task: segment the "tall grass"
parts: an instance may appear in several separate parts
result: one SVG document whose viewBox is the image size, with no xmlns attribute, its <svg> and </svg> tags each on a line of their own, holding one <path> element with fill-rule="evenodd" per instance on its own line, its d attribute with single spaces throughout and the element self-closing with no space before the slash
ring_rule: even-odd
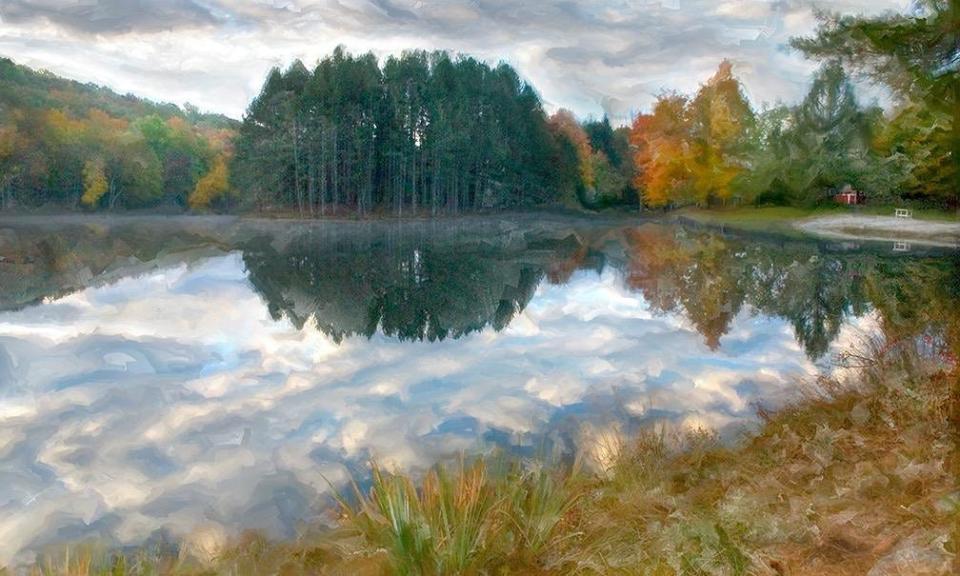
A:
<svg viewBox="0 0 960 576">
<path fill-rule="evenodd" d="M 616 433 L 598 435 L 573 466 L 478 458 L 451 466 L 437 465 L 420 479 L 373 466 L 371 488 L 340 499 L 342 528 L 278 543 L 247 534 L 208 565 L 181 554 L 172 561 L 148 555 L 128 558 L 93 551 L 37 561 L 32 573 L 77 576 L 92 574 L 340 574 L 463 575 L 482 574 L 762 575 L 865 574 L 894 553 L 915 559 L 916 570 L 947 574 L 955 567 L 960 534 L 960 486 L 957 431 L 950 427 L 951 396 L 958 373 L 934 354 L 922 354 L 912 341 L 891 344 L 873 340 L 839 358 L 850 369 L 849 378 L 823 378 L 807 386 L 795 402 L 775 413 L 762 413 L 760 430 L 736 446 L 722 445 L 711 432 L 660 427 L 627 439 Z"/>
<path fill-rule="evenodd" d="M 399 574 L 435 574 L 462 573 L 480 562 L 488 552 L 488 535 L 498 527 L 493 510 L 497 503 L 497 495 L 487 480 L 485 466 L 480 461 L 469 467 L 461 466 L 459 474 L 451 475 L 442 467 L 438 467 L 426 476 L 419 491 L 410 478 L 386 473 L 376 466 L 373 470 L 373 487 L 368 498 L 359 493 L 358 508 L 344 507 L 352 523 L 369 542 L 388 551 L 392 565 Z"/>
<path fill-rule="evenodd" d="M 540 467 L 525 469 L 517 463 L 492 472 L 481 458 L 468 465 L 462 459 L 458 469 L 452 472 L 445 466 L 439 465 L 427 473 L 418 489 L 410 477 L 386 472 L 374 465 L 372 485 L 368 496 L 356 490 L 356 504 L 341 499 L 348 523 L 358 531 L 368 543 L 387 552 L 392 570 L 401 575 L 473 574 L 499 567 L 538 569 L 548 565 L 564 525 L 568 521 L 581 494 L 573 484 L 578 475 Z"/>
</svg>

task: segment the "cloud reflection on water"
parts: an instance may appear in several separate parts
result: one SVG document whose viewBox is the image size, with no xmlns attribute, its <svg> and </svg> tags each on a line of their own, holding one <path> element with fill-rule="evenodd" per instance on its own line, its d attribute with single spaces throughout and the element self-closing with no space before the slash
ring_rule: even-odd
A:
<svg viewBox="0 0 960 576">
<path fill-rule="evenodd" d="M 433 342 L 401 341 L 378 332 L 370 338 L 348 337 L 340 345 L 315 327 L 313 318 L 301 330 L 285 319 L 275 320 L 249 281 L 240 252 L 231 253 L 81 291 L 0 317 L 0 564 L 28 546 L 94 534 L 137 543 L 161 527 L 180 534 L 206 521 L 288 535 L 332 483 L 363 474 L 364 463 L 372 456 L 386 465 L 416 470 L 461 450 L 475 449 L 491 437 L 530 447 L 568 414 L 580 421 L 665 418 L 688 425 L 730 430 L 752 418 L 751 403 L 777 404 L 789 391 L 796 377 L 816 372 L 785 321 L 742 310 L 734 319 L 719 351 L 710 351 L 693 325 L 680 314 L 655 314 L 639 292 L 629 290 L 617 269 L 575 272 L 566 285 L 540 284 L 528 306 L 501 332 L 489 327 L 460 338 Z M 856 328 L 846 325 L 841 340 Z"/>
</svg>

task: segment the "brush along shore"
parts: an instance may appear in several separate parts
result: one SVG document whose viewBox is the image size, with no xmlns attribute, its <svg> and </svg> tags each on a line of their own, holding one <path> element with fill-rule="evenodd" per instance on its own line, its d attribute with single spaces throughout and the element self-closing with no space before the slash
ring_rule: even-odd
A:
<svg viewBox="0 0 960 576">
<path fill-rule="evenodd" d="M 794 402 L 773 414 L 762 413 L 759 431 L 734 446 L 722 445 L 710 432 L 649 431 L 629 440 L 612 433 L 596 440 L 573 467 L 490 458 L 437 467 L 418 480 L 374 467 L 371 490 L 342 495 L 337 528 L 308 531 L 295 540 L 276 542 L 249 532 L 229 541 L 222 533 L 199 531 L 176 546 L 120 554 L 88 543 L 50 551 L 17 573 L 81 576 L 92 574 L 320 574 L 360 576 L 368 574 L 443 575 L 451 574 L 796 575 L 943 575 L 960 573 L 956 550 L 960 541 L 960 469 L 956 421 L 958 376 L 954 361 L 920 356 L 912 345 L 900 345 L 844 357 L 854 375 L 842 381 L 823 377 Z"/>
</svg>

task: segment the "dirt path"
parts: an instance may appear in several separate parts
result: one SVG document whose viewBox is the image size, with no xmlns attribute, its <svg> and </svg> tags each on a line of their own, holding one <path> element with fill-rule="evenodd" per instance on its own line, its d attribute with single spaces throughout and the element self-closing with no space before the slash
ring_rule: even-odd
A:
<svg viewBox="0 0 960 576">
<path fill-rule="evenodd" d="M 795 223 L 795 227 L 802 231 L 823 237 L 861 240 L 902 241 L 930 246 L 951 247 L 960 247 L 960 222 L 933 221 L 883 216 L 846 215 L 820 217 Z"/>
</svg>

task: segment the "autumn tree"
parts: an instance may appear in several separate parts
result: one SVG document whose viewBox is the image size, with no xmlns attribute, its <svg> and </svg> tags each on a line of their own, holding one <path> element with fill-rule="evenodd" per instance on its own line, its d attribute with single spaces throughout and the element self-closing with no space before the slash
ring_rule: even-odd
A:
<svg viewBox="0 0 960 576">
<path fill-rule="evenodd" d="M 86 144 L 84 137 L 85 129 L 84 123 L 81 119 L 75 118 L 62 109 L 46 110 L 42 118 L 46 130 L 42 135 L 43 146 L 50 156 L 57 159 L 48 176 L 48 187 L 56 191 L 57 200 L 69 201 L 70 198 L 75 202 L 82 193 L 82 174 Z"/>
<path fill-rule="evenodd" d="M 577 156 L 577 163 L 581 186 L 588 194 L 593 194 L 595 185 L 593 152 L 588 135 L 572 113 L 565 109 L 560 109 L 551 116 L 549 121 L 551 129 L 560 136 L 567 139 L 573 146 Z"/>
<path fill-rule="evenodd" d="M 629 138 L 636 150 L 635 161 L 637 168 L 636 185 L 642 192 L 644 203 L 652 207 L 661 207 L 672 203 L 681 202 L 689 198 L 692 185 L 692 175 L 690 169 L 692 152 L 691 144 L 692 136 L 686 115 L 688 100 L 679 94 L 663 94 L 657 99 L 651 114 L 641 114 L 634 121 Z"/>
<path fill-rule="evenodd" d="M 87 160 L 83 168 L 83 175 L 84 189 L 81 201 L 84 206 L 91 207 L 95 207 L 100 200 L 108 192 L 108 182 L 105 174 L 104 163 L 100 157 L 95 159 Z"/>
<path fill-rule="evenodd" d="M 695 201 L 699 204 L 706 204 L 713 200 L 728 201 L 734 194 L 734 181 L 745 169 L 749 142 L 748 137 L 755 121 L 753 112 L 743 93 L 739 82 L 733 75 L 731 62 L 724 60 L 713 77 L 701 87 L 695 98 L 689 103 L 687 114 L 690 124 L 690 134 L 693 151 L 689 168 L 691 173 Z"/>
<path fill-rule="evenodd" d="M 209 207 L 214 202 L 223 199 L 229 190 L 229 178 L 227 162 L 223 156 L 219 156 L 214 162 L 211 170 L 198 181 L 195 188 L 189 198 L 189 206 L 194 209 Z"/>
<path fill-rule="evenodd" d="M 0 210 L 7 208 L 11 202 L 12 196 L 10 190 L 19 172 L 19 168 L 16 155 L 20 148 L 20 136 L 14 119 L 10 118 L 4 123 L 0 125 Z"/>
</svg>

